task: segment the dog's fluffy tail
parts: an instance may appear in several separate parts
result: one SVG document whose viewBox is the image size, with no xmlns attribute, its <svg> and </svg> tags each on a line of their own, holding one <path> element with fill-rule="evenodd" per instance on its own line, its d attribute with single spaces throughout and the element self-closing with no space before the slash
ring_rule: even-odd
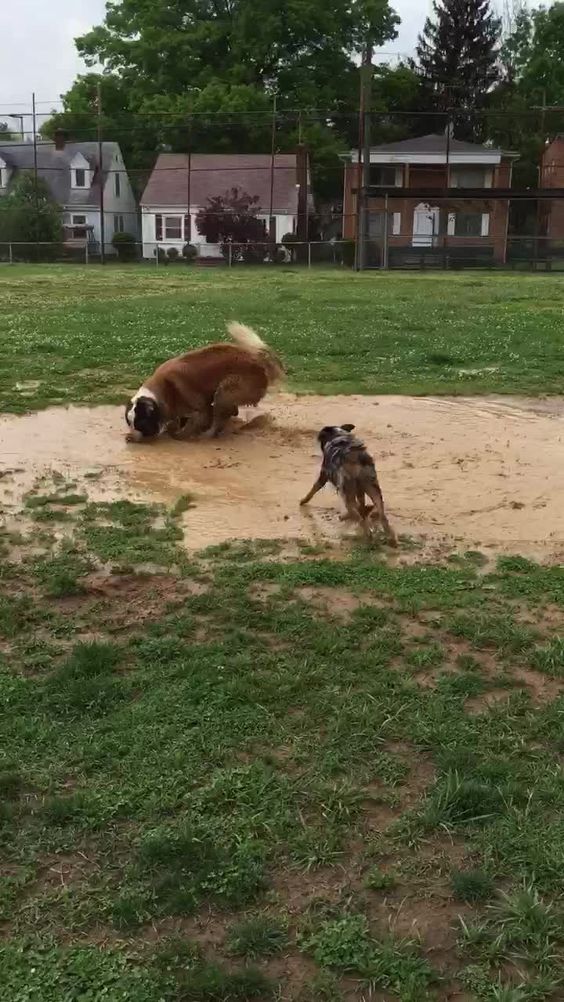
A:
<svg viewBox="0 0 564 1002">
<path fill-rule="evenodd" d="M 234 320 L 227 325 L 228 332 L 230 336 L 240 349 L 258 358 L 264 367 L 270 384 L 280 381 L 286 375 L 282 362 L 278 357 L 253 329 Z"/>
</svg>

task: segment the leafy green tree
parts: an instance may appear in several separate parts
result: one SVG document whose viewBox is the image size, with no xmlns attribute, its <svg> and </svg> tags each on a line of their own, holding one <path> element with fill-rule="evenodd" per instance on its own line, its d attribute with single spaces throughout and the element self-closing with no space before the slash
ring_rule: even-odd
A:
<svg viewBox="0 0 564 1002">
<path fill-rule="evenodd" d="M 53 200 L 46 182 L 39 177 L 36 183 L 32 172 L 25 172 L 16 179 L 8 195 L 4 197 L 0 206 L 0 241 L 19 243 L 58 243 L 62 238 L 61 211 L 57 203 Z"/>
<path fill-rule="evenodd" d="M 103 74 L 88 73 L 78 78 L 63 99 L 64 111 L 52 117 L 41 132 L 52 137 L 56 128 L 64 127 L 73 139 L 96 137 L 96 86 L 101 85 L 104 137 L 118 140 L 141 189 L 156 150 L 207 152 L 265 152 L 271 149 L 273 95 L 277 101 L 276 151 L 292 150 L 300 138 L 310 146 L 316 190 L 323 198 L 341 193 L 342 171 L 339 156 L 359 126 L 354 110 L 358 101 L 359 76 L 357 56 L 369 33 L 375 47 L 395 36 L 398 19 L 386 0 L 303 0 L 289 8 L 286 0 L 176 0 L 172 5 L 169 0 L 117 0 L 108 6 L 104 23 L 76 40 L 78 50 L 88 64 L 103 64 Z"/>
<path fill-rule="evenodd" d="M 427 19 L 417 46 L 418 65 L 427 94 L 428 105 L 444 113 L 450 108 L 454 109 L 454 121 L 458 136 L 478 139 L 486 131 L 483 118 L 478 113 L 487 105 L 492 89 L 499 79 L 499 51 L 501 35 L 501 22 L 492 12 L 489 0 L 433 0 L 433 17 Z"/>
</svg>

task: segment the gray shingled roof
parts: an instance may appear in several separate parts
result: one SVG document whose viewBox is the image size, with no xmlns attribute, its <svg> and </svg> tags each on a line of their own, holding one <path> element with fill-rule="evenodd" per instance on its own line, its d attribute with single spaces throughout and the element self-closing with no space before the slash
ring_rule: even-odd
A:
<svg viewBox="0 0 564 1002">
<path fill-rule="evenodd" d="M 54 199 L 62 206 L 98 207 L 100 199 L 100 181 L 98 169 L 98 143 L 93 142 L 68 142 L 62 150 L 56 150 L 54 143 L 42 142 L 37 143 L 37 156 L 38 176 L 47 183 Z M 7 193 L 20 172 L 34 169 L 34 149 L 32 143 L 13 143 L 0 144 L 0 156 L 13 171 L 7 189 L 0 190 L 0 196 Z M 90 189 L 72 189 L 70 165 L 76 153 L 81 153 L 95 172 Z M 103 142 L 103 169 L 105 178 L 115 155 L 119 150 L 117 142 Z"/>
<path fill-rule="evenodd" d="M 190 161 L 190 204 L 194 207 L 203 207 L 209 198 L 220 195 L 235 187 L 252 196 L 257 196 L 261 210 L 269 211 L 271 195 L 271 156 L 267 154 L 192 154 Z M 149 207 L 186 207 L 188 198 L 188 156 L 184 154 L 167 154 L 159 155 L 141 200 L 141 205 Z M 297 159 L 296 154 L 276 154 L 274 161 L 273 211 L 278 214 L 295 214 L 298 208 L 297 175 L 296 171 Z"/>
<path fill-rule="evenodd" d="M 503 155 L 502 151 L 495 148 L 463 141 L 452 138 L 448 140 L 446 134 L 430 134 L 423 136 L 371 147 L 371 152 L 384 153 L 446 154 L 447 144 L 451 153 L 466 153 L 470 154 L 489 153 Z"/>
</svg>

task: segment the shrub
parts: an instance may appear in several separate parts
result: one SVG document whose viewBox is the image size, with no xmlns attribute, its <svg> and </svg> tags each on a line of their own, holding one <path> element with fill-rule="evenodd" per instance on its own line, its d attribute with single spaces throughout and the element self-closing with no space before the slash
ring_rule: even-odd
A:
<svg viewBox="0 0 564 1002">
<path fill-rule="evenodd" d="M 187 242 L 182 250 L 182 255 L 185 261 L 189 264 L 193 262 L 198 256 L 198 249 L 193 245 Z"/>
<path fill-rule="evenodd" d="M 167 257 L 170 262 L 174 262 L 178 260 L 180 256 L 180 253 L 177 248 L 172 247 L 167 250 Z"/>
<path fill-rule="evenodd" d="M 167 252 L 165 248 L 158 246 L 154 249 L 153 255 L 157 258 L 157 263 L 161 264 L 168 264 L 169 260 L 167 256 Z"/>
<path fill-rule="evenodd" d="M 112 238 L 112 246 L 116 251 L 120 261 L 134 260 L 136 256 L 136 240 L 134 235 L 128 232 L 115 232 Z"/>
</svg>

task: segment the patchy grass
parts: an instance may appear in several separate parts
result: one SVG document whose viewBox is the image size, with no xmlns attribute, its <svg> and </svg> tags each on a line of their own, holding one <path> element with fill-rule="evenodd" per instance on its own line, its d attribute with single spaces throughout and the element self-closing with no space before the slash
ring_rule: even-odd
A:
<svg viewBox="0 0 564 1002">
<path fill-rule="evenodd" d="M 0 349 L 4 363 L 0 375 L 0 410 L 20 412 L 58 403 L 122 401 L 127 388 L 135 387 L 159 361 L 225 335 L 225 322 L 235 316 L 257 327 L 286 361 L 290 387 L 300 392 L 343 393 L 560 393 L 564 371 L 559 335 L 564 289 L 561 277 L 498 274 L 353 274 L 347 269 L 249 269 L 217 270 L 123 266 L 99 267 L 18 265 L 0 270 Z"/>
<path fill-rule="evenodd" d="M 44 506 L 72 514 L 62 541 L 40 529 L 12 532 L 18 541 L 18 563 L 4 557 L 0 579 L 0 797 L 2 964 L 8 998 L 33 997 L 50 1002 L 79 991 L 84 997 L 152 999 L 340 999 L 352 989 L 411 1002 L 447 999 L 464 987 L 477 999 L 555 999 L 563 979 L 561 902 L 564 855 L 560 642 L 564 620 L 564 570 L 504 559 L 490 572 L 464 555 L 438 564 L 392 565 L 362 547 L 292 560 L 275 540 L 216 547 L 188 564 L 176 541 L 185 499 L 170 512 L 159 506 L 92 503 L 76 487 L 80 501 Z M 316 598 L 328 591 L 359 603 L 345 622 Z M 110 547 L 100 530 L 124 533 Z M 55 496 L 69 499 L 68 485 L 61 482 Z"/>
</svg>

